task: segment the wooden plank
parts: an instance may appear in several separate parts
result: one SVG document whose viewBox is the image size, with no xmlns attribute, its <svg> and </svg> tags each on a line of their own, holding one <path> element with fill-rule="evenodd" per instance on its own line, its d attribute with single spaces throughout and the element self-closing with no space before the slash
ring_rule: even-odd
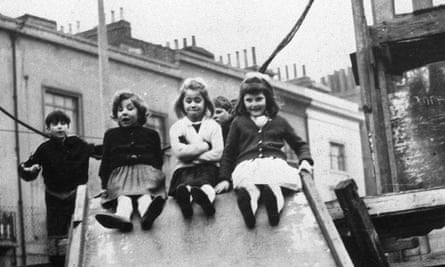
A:
<svg viewBox="0 0 445 267">
<path fill-rule="evenodd" d="M 85 241 L 83 237 L 86 229 L 86 223 L 85 219 L 87 215 L 87 206 L 88 202 L 87 189 L 87 185 L 81 185 L 77 187 L 76 203 L 75 210 L 73 216 L 70 233 L 66 256 L 65 266 L 72 267 L 83 266 L 82 261 L 83 250 Z"/>
<path fill-rule="evenodd" d="M 368 210 L 369 216 L 388 215 L 394 213 L 404 212 L 404 213 L 421 209 L 441 206 L 445 206 L 445 190 L 444 186 L 439 188 L 414 190 L 396 193 L 392 193 L 376 196 L 367 196 L 362 198 Z M 330 216 L 335 220 L 344 218 L 343 212 L 338 201 L 334 200 L 326 203 Z"/>
<path fill-rule="evenodd" d="M 397 179 L 397 166 L 394 151 L 393 137 L 391 120 L 390 107 L 388 97 L 388 92 L 394 85 L 390 75 L 386 74 L 386 70 L 384 65 L 380 59 L 376 63 L 377 70 L 380 95 L 381 117 L 384 119 L 380 122 L 382 124 L 380 129 L 384 130 L 382 133 L 386 142 L 385 146 L 388 152 L 388 167 L 389 171 L 387 174 L 392 185 L 392 191 L 396 192 L 400 191 L 399 188 L 399 182 Z"/>
<path fill-rule="evenodd" d="M 432 9 L 427 12 L 422 12 L 415 14 L 400 17 L 384 23 L 380 23 L 370 27 L 370 33 L 373 45 L 378 46 L 382 43 L 387 42 L 391 42 L 426 37 L 428 36 L 445 32 L 445 7 L 442 6 L 437 8 Z"/>
<path fill-rule="evenodd" d="M 304 193 L 313 212 L 328 245 L 338 267 L 339 266 L 353 266 L 352 262 L 347 252 L 339 234 L 325 206 L 323 201 L 316 188 L 315 184 L 311 175 L 303 171 L 301 177 Z"/>
<path fill-rule="evenodd" d="M 335 189 L 335 193 L 344 213 L 347 225 L 355 244 L 359 250 L 359 255 L 355 255 L 353 259 L 355 264 L 358 266 L 389 266 L 380 243 L 377 233 L 371 221 L 365 205 L 358 195 L 357 190 L 357 186 L 352 178 L 338 184 Z"/>
</svg>

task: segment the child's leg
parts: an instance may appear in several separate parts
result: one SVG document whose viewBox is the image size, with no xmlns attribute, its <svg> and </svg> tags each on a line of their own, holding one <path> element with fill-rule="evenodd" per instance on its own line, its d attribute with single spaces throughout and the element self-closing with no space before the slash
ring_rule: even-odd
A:
<svg viewBox="0 0 445 267">
<path fill-rule="evenodd" d="M 127 196 L 119 196 L 118 199 L 116 210 L 116 215 L 120 216 L 128 220 L 129 222 L 131 219 L 131 215 L 133 211 L 133 207 L 131 198 Z"/>
<path fill-rule="evenodd" d="M 132 201 L 130 197 L 126 196 L 119 196 L 117 200 L 116 214 L 104 213 L 100 213 L 95 216 L 97 221 L 102 225 L 107 228 L 118 229 L 122 231 L 131 231 L 133 227 L 131 220 L 131 215 L 133 210 Z"/>
<path fill-rule="evenodd" d="M 163 209 L 166 200 L 161 196 L 157 196 L 152 200 L 151 196 L 147 194 L 138 198 L 138 209 L 141 216 L 141 226 L 143 230 L 147 230 L 150 229 L 154 221 L 161 213 Z"/>
<path fill-rule="evenodd" d="M 240 210 L 246 225 L 249 228 L 253 228 L 255 225 L 255 213 L 258 207 L 258 200 L 260 195 L 260 191 L 254 184 L 239 188 L 237 192 L 237 200 L 238 206 Z"/>
<path fill-rule="evenodd" d="M 284 206 L 284 198 L 279 185 L 266 185 L 263 190 L 263 195 L 270 225 L 274 226 L 278 225 L 280 217 L 279 216 L 280 211 L 281 211 Z"/>
<path fill-rule="evenodd" d="M 193 209 L 191 205 L 191 202 L 192 198 L 190 193 L 191 187 L 192 186 L 181 185 L 177 187 L 175 194 L 175 198 L 185 218 L 191 218 L 193 214 Z"/>
<path fill-rule="evenodd" d="M 201 206 L 207 216 L 212 216 L 215 214 L 215 210 L 213 204 L 214 201 L 216 196 L 216 193 L 214 189 L 211 185 L 207 184 L 205 184 L 200 187 L 200 188 L 196 187 L 192 187 L 191 189 L 191 193 L 193 200 Z"/>
</svg>

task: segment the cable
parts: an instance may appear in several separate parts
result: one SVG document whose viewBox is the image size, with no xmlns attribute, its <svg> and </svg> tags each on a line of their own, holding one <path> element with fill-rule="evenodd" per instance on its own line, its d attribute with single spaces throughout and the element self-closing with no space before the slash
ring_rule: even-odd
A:
<svg viewBox="0 0 445 267">
<path fill-rule="evenodd" d="M 1 111 L 6 115 L 23 126 L 36 133 L 46 138 L 49 138 L 49 135 L 38 130 L 22 121 L 15 117 L 7 111 L 2 107 L 0 105 L 0 111 Z"/>
<path fill-rule="evenodd" d="M 315 0 L 310 0 L 305 9 L 296 23 L 292 28 L 291 30 L 280 43 L 269 57 L 262 65 L 259 69 L 259 72 L 264 73 L 266 72 L 267 68 L 270 63 L 281 50 L 289 44 L 302 24 L 306 16 L 314 1 Z"/>
</svg>

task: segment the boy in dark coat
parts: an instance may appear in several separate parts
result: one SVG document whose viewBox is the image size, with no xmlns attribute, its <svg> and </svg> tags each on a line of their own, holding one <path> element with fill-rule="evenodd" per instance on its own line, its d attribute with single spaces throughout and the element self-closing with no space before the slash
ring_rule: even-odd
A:
<svg viewBox="0 0 445 267">
<path fill-rule="evenodd" d="M 69 129 L 70 119 L 63 111 L 56 110 L 52 112 L 46 117 L 45 122 L 50 139 L 41 144 L 28 160 L 19 165 L 19 176 L 26 181 L 31 181 L 36 179 L 41 169 L 45 187 L 45 200 L 47 212 L 47 232 L 49 240 L 66 236 L 68 232 L 72 215 L 74 211 L 77 186 L 87 183 L 88 179 L 89 158 L 95 152 L 95 148 L 93 144 L 89 144 L 78 137 L 74 136 L 67 136 L 67 130 Z"/>
</svg>

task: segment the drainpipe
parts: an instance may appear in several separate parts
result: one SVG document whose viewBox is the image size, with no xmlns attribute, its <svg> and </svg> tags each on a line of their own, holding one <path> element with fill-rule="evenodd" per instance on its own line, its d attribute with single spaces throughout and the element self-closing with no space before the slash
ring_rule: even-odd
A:
<svg viewBox="0 0 445 267">
<path fill-rule="evenodd" d="M 18 215 L 20 238 L 21 255 L 22 265 L 26 265 L 26 250 L 25 241 L 24 225 L 23 204 L 21 179 L 17 174 L 18 196 Z M 17 37 L 15 32 L 10 32 L 9 37 L 10 37 L 12 52 L 13 91 L 14 115 L 17 119 L 18 115 L 18 99 L 17 94 L 18 90 L 17 85 L 17 79 L 16 46 L 16 41 Z M 16 162 L 16 166 L 19 166 L 20 162 L 20 148 L 19 135 L 18 122 L 14 120 L 15 144 Z"/>
</svg>

